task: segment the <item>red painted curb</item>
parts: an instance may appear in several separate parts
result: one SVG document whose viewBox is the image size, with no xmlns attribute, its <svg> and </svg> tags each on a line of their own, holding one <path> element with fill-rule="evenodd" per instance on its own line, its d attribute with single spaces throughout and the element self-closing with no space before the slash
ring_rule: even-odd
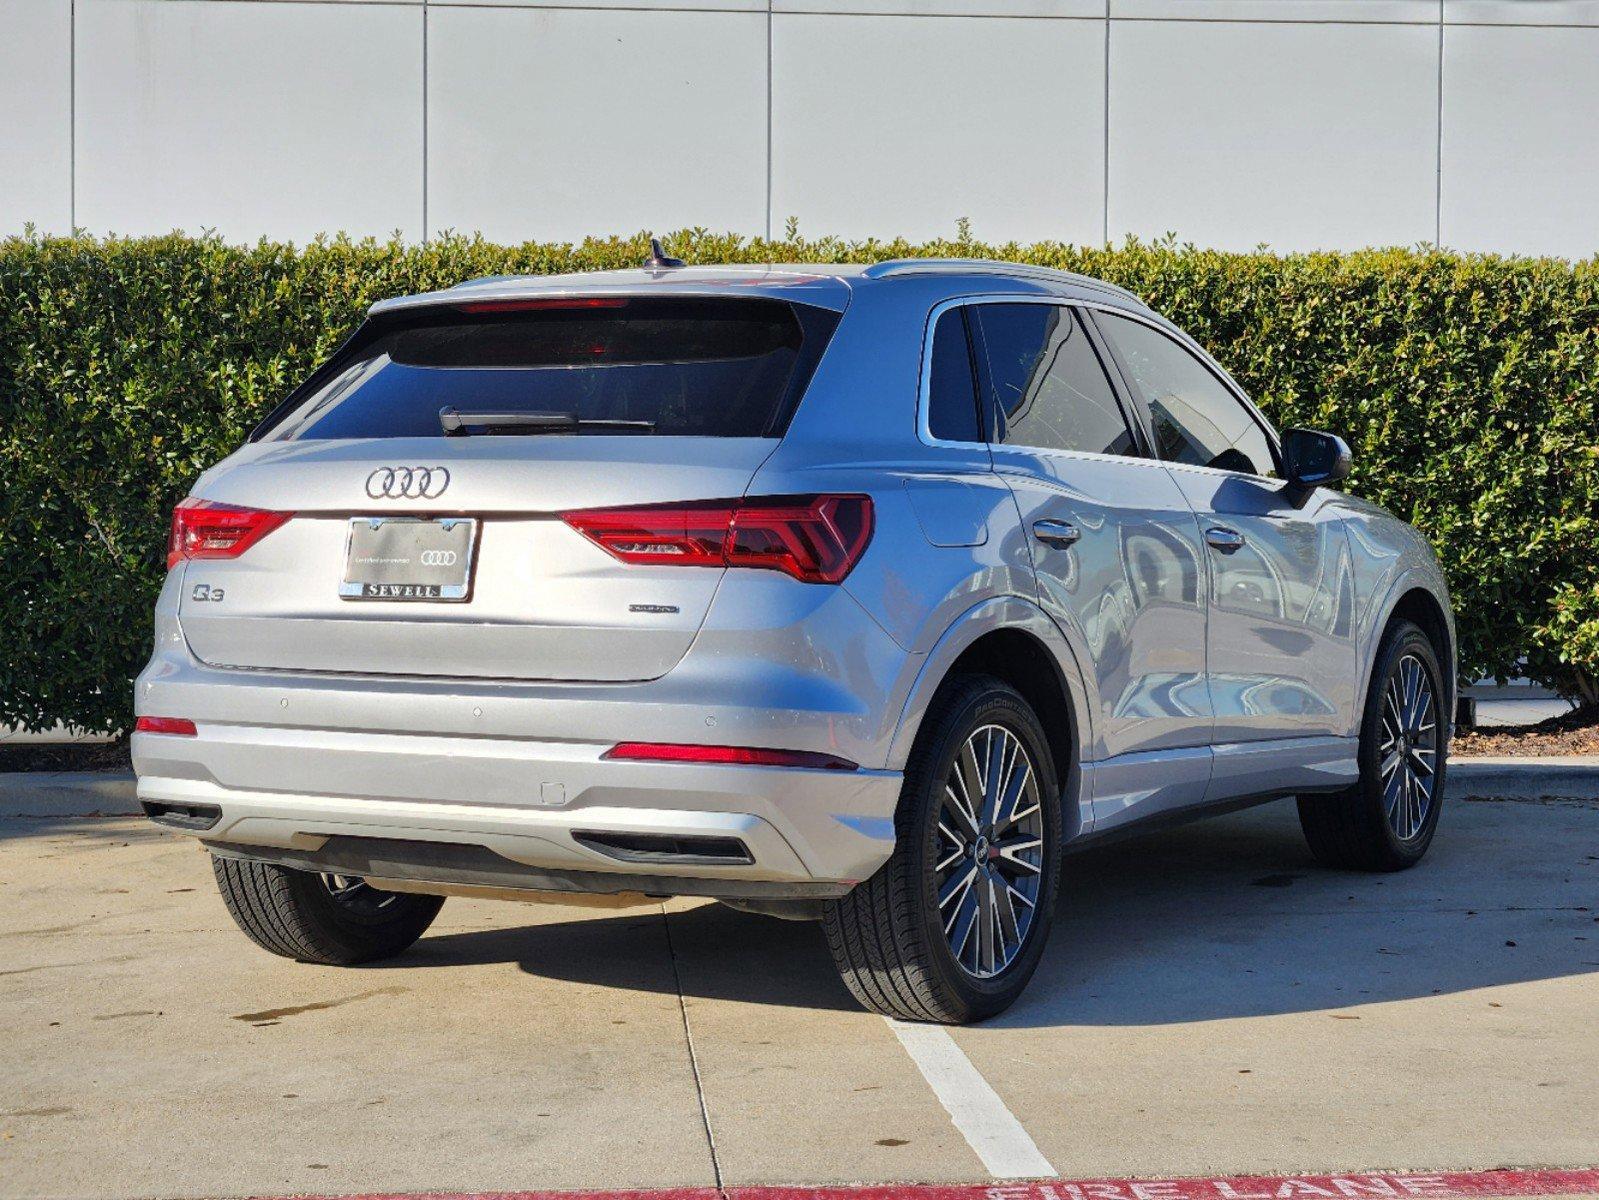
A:
<svg viewBox="0 0 1599 1200">
<path fill-rule="evenodd" d="M 1599 1170 L 1571 1171 L 1501 1171 L 1423 1174 L 1389 1173 L 1301 1176 L 1253 1176 L 1214 1178 L 1060 1180 L 969 1186 L 922 1185 L 845 1188 L 727 1188 L 728 1200 L 1413 1200 L 1465 1200 L 1476 1197 L 1512 1197 L 1599 1193 Z"/>
<path fill-rule="evenodd" d="M 1418 1173 L 1365 1173 L 1340 1175 L 1250 1176 L 1216 1178 L 1051 1180 L 981 1185 L 933 1185 L 917 1184 L 861 1186 L 696 1188 L 566 1192 L 542 1191 L 407 1194 L 387 1193 L 339 1197 L 302 1197 L 297 1200 L 1470 1200 L 1476 1198 L 1599 1194 L 1599 1169 Z"/>
</svg>

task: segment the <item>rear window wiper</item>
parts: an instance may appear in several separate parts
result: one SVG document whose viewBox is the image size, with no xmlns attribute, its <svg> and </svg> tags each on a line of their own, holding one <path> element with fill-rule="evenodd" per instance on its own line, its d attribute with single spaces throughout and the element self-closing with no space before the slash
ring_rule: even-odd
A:
<svg viewBox="0 0 1599 1200">
<path fill-rule="evenodd" d="M 446 436 L 469 436 L 473 427 L 494 433 L 507 433 L 525 435 L 571 433 L 586 429 L 607 429 L 622 432 L 648 433 L 655 429 L 655 421 L 600 418 L 583 418 L 572 412 L 483 411 L 461 411 L 452 406 L 445 406 L 438 411 L 440 424 Z"/>
</svg>

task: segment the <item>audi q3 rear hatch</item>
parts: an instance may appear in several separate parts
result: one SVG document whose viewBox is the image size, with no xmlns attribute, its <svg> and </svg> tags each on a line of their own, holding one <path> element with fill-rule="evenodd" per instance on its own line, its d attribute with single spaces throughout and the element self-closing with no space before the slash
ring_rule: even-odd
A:
<svg viewBox="0 0 1599 1200">
<path fill-rule="evenodd" d="M 680 660 L 700 626 L 722 573 L 715 564 L 691 569 L 633 551 L 624 562 L 568 520 L 577 511 L 737 500 L 782 433 L 837 320 L 836 313 L 767 297 L 650 295 L 479 301 L 406 310 L 373 321 L 269 419 L 254 441 L 204 477 L 175 518 L 173 560 L 185 560 L 180 619 L 189 646 L 202 662 L 225 667 L 507 679 L 622 681 L 658 678 Z"/>
</svg>

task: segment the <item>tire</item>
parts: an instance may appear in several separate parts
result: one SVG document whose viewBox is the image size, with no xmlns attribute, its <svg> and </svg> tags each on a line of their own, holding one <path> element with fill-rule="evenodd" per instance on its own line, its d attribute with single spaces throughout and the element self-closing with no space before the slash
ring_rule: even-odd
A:
<svg viewBox="0 0 1599 1200">
<path fill-rule="evenodd" d="M 443 897 L 383 892 L 354 877 L 334 876 L 212 855 L 212 863 L 219 890 L 235 923 L 251 940 L 269 952 L 299 961 L 329 965 L 351 965 L 392 957 L 412 945 L 430 925 L 442 906 Z"/>
<path fill-rule="evenodd" d="M 930 709 L 908 761 L 896 818 L 896 847 L 888 862 L 873 876 L 824 908 L 824 934 L 843 980 L 859 1002 L 871 1011 L 910 1021 L 963 1023 L 993 1016 L 1013 1004 L 1038 966 L 1052 922 L 1060 872 L 1061 806 L 1056 770 L 1044 730 L 1028 702 L 1011 687 L 989 676 L 967 676 L 946 683 Z M 986 804 L 976 823 L 956 817 L 956 788 L 963 780 L 979 783 L 963 753 L 969 744 L 993 749 L 1014 768 L 998 776 L 1011 782 L 1008 795 Z M 1017 784 L 1022 753 L 1032 767 L 1027 783 Z M 984 912 L 995 919 L 984 942 Z M 964 774 L 955 778 L 957 755 L 963 755 Z M 940 887 L 948 893 L 947 906 L 939 906 Z M 985 910 L 982 900 L 992 894 L 993 908 Z M 948 833 L 958 825 L 959 840 Z"/>
<path fill-rule="evenodd" d="M 1410 868 L 1422 859 L 1433 838 L 1441 810 L 1447 764 L 1450 714 L 1446 710 L 1443 676 L 1432 643 L 1418 626 L 1408 621 L 1396 621 L 1387 629 L 1377 654 L 1363 716 L 1358 755 L 1360 780 L 1348 790 L 1331 796 L 1300 796 L 1297 803 L 1302 829 L 1313 854 L 1322 864 L 1336 868 L 1389 872 Z M 1415 752 L 1405 752 L 1403 738 L 1396 747 L 1391 735 L 1396 725 L 1410 732 Z M 1413 680 L 1426 689 L 1426 703 L 1405 704 Z M 1424 768 L 1429 756 L 1434 768 L 1429 779 Z M 1392 702 L 1390 689 L 1397 689 L 1398 705 Z"/>
</svg>

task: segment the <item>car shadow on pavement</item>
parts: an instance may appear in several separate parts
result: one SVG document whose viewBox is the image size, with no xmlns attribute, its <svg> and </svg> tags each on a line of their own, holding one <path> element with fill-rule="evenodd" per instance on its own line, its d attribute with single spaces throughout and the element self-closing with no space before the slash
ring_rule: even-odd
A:
<svg viewBox="0 0 1599 1200">
<path fill-rule="evenodd" d="M 1391 875 L 1350 874 L 1318 867 L 1300 837 L 1291 801 L 1069 855 L 1055 928 L 1037 975 L 1016 1006 L 990 1024 L 1007 1027 L 1155 1025 L 1326 1010 L 1352 1020 L 1359 1005 L 1448 994 L 1527 980 L 1599 972 L 1599 924 L 1589 906 L 1599 906 L 1599 805 L 1455 803 L 1426 862 L 1412 871 Z M 681 990 L 686 996 L 793 1007 L 846 1010 L 857 1007 L 836 976 L 819 926 L 743 914 L 709 903 L 662 913 L 651 909 L 508 929 L 431 935 L 395 967 L 513 961 L 531 975 L 609 987 Z"/>
<path fill-rule="evenodd" d="M 820 1009 L 847 1010 L 858 1008 L 835 973 L 818 924 L 743 914 L 710 901 L 700 906 L 663 913 L 659 907 L 624 910 L 613 916 L 585 915 L 515 928 L 431 934 L 390 965 L 396 968 L 513 962 L 530 975 L 604 987 L 670 991 L 697 997 Z"/>
</svg>

